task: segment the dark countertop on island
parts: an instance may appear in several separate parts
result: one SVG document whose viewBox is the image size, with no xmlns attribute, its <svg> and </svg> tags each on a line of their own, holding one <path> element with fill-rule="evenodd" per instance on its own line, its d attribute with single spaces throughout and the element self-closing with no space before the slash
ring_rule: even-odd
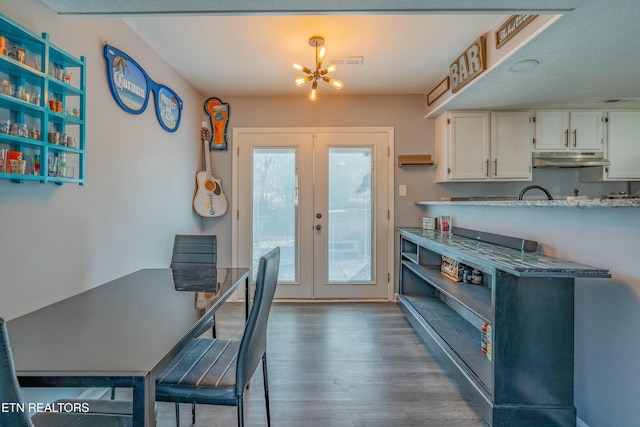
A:
<svg viewBox="0 0 640 427">
<path fill-rule="evenodd" d="M 449 256 L 465 264 L 465 261 L 490 268 L 496 268 L 517 276 L 526 277 L 569 277 L 610 278 L 609 270 L 589 266 L 544 255 L 538 252 L 526 252 L 472 239 L 420 228 L 398 227 L 398 232 L 421 246 L 432 249 L 444 255 Z"/>
</svg>

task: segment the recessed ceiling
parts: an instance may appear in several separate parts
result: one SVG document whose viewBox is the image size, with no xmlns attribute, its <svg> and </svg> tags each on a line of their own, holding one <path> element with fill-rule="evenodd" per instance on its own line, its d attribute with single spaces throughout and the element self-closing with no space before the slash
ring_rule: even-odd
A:
<svg viewBox="0 0 640 427">
<path fill-rule="evenodd" d="M 473 83 L 446 105 L 451 109 L 561 107 L 609 108 L 608 99 L 625 99 L 624 108 L 640 108 L 640 40 L 635 33 L 640 17 L 640 3 L 635 0 L 485 0 L 480 3 L 474 0 L 388 1 L 337 0 L 322 2 L 283 0 L 276 2 L 223 0 L 215 2 L 200 0 L 178 2 L 166 0 L 131 1 L 41 0 L 59 13 L 122 16 L 135 31 L 205 96 L 306 96 L 307 90 L 292 84 L 297 72 L 290 67 L 292 62 L 312 64 L 314 53 L 307 43 L 310 35 L 324 36 L 328 56 L 364 56 L 362 66 L 340 65 L 334 76 L 345 82 L 345 89 L 339 92 L 329 87 L 320 87 L 320 96 L 337 95 L 425 94 L 447 75 L 449 64 L 482 33 L 492 30 L 509 15 L 516 12 L 563 13 L 562 17 L 522 49 Z M 509 69 L 518 61 L 537 59 L 539 66 L 515 74 Z"/>
</svg>

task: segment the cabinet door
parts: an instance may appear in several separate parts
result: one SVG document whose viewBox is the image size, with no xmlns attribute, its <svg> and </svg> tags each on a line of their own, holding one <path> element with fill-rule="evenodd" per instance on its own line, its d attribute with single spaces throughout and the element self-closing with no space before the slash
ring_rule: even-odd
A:
<svg viewBox="0 0 640 427">
<path fill-rule="evenodd" d="M 538 111 L 535 115 L 535 142 L 534 151 L 559 151 L 566 150 L 569 145 L 569 115 L 568 111 Z"/>
<path fill-rule="evenodd" d="M 475 181 L 488 179 L 489 149 L 489 113 L 480 112 L 472 113 L 451 113 L 449 124 L 450 138 L 449 152 L 450 156 L 450 167 L 449 180 L 466 180 Z"/>
<path fill-rule="evenodd" d="M 570 149 L 575 150 L 604 151 L 603 140 L 603 111 L 575 111 L 570 113 Z"/>
<path fill-rule="evenodd" d="M 608 136 L 607 141 L 607 157 L 611 164 L 605 168 L 606 179 L 640 179 L 640 111 L 611 111 L 607 113 L 608 119 L 607 132 Z"/>
<path fill-rule="evenodd" d="M 506 180 L 532 180 L 531 130 L 530 112 L 496 112 L 491 114 L 491 147 L 490 178 Z"/>
</svg>

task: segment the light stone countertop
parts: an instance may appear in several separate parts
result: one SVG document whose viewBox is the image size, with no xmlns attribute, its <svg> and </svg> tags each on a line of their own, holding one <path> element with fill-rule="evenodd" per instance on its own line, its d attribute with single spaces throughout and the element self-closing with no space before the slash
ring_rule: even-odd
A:
<svg viewBox="0 0 640 427">
<path fill-rule="evenodd" d="M 488 206 L 511 207 L 539 207 L 588 208 L 636 208 L 640 207 L 640 199 L 601 199 L 574 200 L 481 200 L 459 201 L 417 201 L 416 205 L 449 205 L 472 206 Z"/>
</svg>

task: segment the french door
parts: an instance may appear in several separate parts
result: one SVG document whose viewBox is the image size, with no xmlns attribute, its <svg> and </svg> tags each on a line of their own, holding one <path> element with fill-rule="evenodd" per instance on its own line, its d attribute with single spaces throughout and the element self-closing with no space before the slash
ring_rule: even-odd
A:
<svg viewBox="0 0 640 427">
<path fill-rule="evenodd" d="M 277 245 L 281 248 L 280 276 L 276 298 L 341 298 L 391 299 L 392 295 L 390 288 L 392 230 L 390 197 L 393 186 L 389 164 L 394 131 L 389 128 L 330 128 L 244 129 L 234 129 L 234 141 L 238 154 L 234 168 L 236 175 L 233 198 L 236 215 L 234 224 L 237 265 L 250 265 L 254 272 L 261 255 Z"/>
</svg>

